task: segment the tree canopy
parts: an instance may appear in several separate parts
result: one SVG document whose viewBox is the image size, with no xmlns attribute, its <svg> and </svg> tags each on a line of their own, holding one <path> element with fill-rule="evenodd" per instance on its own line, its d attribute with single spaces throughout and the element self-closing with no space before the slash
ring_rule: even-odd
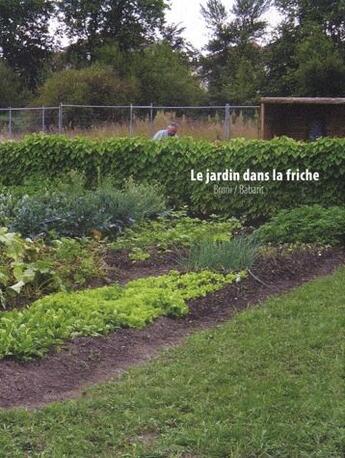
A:
<svg viewBox="0 0 345 458">
<path fill-rule="evenodd" d="M 0 102 L 3 106 L 52 101 L 105 104 L 118 101 L 145 104 L 151 103 L 172 105 L 209 104 L 243 104 L 256 103 L 260 96 L 345 96 L 345 0 L 201 0 L 200 9 L 209 33 L 209 40 L 204 50 L 197 50 L 188 42 L 183 24 L 167 23 L 166 15 L 172 0 L 0 0 Z M 267 22 L 267 13 L 273 6 L 280 12 L 282 20 L 273 30 Z"/>
</svg>

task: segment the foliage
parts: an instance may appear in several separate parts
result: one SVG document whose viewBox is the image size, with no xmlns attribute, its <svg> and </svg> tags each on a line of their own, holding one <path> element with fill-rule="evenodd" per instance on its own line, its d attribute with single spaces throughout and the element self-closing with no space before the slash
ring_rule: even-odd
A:
<svg viewBox="0 0 345 458">
<path fill-rule="evenodd" d="M 43 295 L 55 291 L 66 291 L 84 285 L 86 281 L 94 277 L 103 277 L 103 273 L 100 264 L 100 249 L 94 242 L 83 240 L 75 240 L 64 238 L 53 241 L 51 245 L 44 244 L 42 240 L 33 241 L 29 239 L 24 239 L 15 233 L 11 233 L 5 228 L 0 228 L 0 304 L 5 308 L 10 301 L 15 303 L 18 298 L 23 302 L 33 300 Z"/>
<path fill-rule="evenodd" d="M 166 210 L 166 205 L 162 187 L 155 182 L 151 184 L 134 182 L 132 178 L 128 178 L 124 185 L 123 189 L 120 190 L 115 187 L 114 181 L 111 177 L 104 180 L 98 187 L 95 193 L 102 207 L 113 217 L 117 214 L 119 218 L 123 220 L 140 221 L 151 217 L 156 216 Z"/>
<path fill-rule="evenodd" d="M 29 98 L 29 91 L 26 90 L 22 80 L 20 78 L 13 70 L 0 60 L 0 79 L 1 83 L 0 94 L 0 108 L 5 108 L 25 105 Z M 8 115 L 6 112 L 6 120 L 4 120 L 4 124 L 8 124 Z M 3 128 L 1 120 L 0 130 L 2 126 Z"/>
<path fill-rule="evenodd" d="M 202 73 L 208 82 L 209 96 L 213 103 L 221 103 L 225 101 L 235 104 L 256 103 L 261 87 L 265 85 L 263 51 L 259 43 L 265 32 L 267 23 L 261 18 L 267 10 L 270 2 L 266 0 L 236 0 L 230 11 L 228 11 L 221 0 L 208 0 L 202 8 L 202 13 L 205 19 L 207 27 L 212 31 L 211 39 L 207 45 L 208 54 L 202 58 Z"/>
<path fill-rule="evenodd" d="M 220 241 L 204 240 L 199 243 L 192 246 L 190 252 L 186 258 L 182 260 L 182 264 L 189 270 L 194 270 L 198 271 L 206 269 L 214 271 L 229 272 L 250 269 L 253 265 L 257 256 L 258 248 L 258 243 L 252 238 L 236 237 L 232 240 Z"/>
<path fill-rule="evenodd" d="M 122 183 L 127 178 L 132 177 L 136 182 L 163 183 L 169 202 L 177 208 L 187 205 L 192 213 L 217 214 L 225 217 L 234 216 L 241 216 L 253 218 L 270 216 L 280 209 L 317 203 L 327 206 L 344 204 L 345 188 L 345 140 L 325 138 L 312 143 L 304 143 L 285 138 L 274 139 L 270 141 L 236 139 L 229 142 L 211 143 L 189 139 L 171 139 L 161 142 L 154 142 L 136 138 L 119 138 L 100 141 L 84 139 L 71 139 L 61 136 L 32 135 L 19 142 L 5 142 L 0 144 L 0 168 L 3 172 L 2 180 L 4 184 L 19 184 L 29 175 L 55 176 L 71 170 L 77 170 L 86 176 L 89 183 L 95 183 L 97 178 L 109 175 L 118 183 Z M 249 169 L 253 171 L 270 172 L 275 169 L 284 173 L 289 169 L 307 170 L 320 173 L 320 182 L 290 182 L 284 181 L 250 182 L 251 186 L 262 185 L 265 191 L 263 195 L 246 195 L 246 199 L 238 192 L 225 199 L 224 195 L 214 193 L 213 183 L 191 182 L 191 169 L 205 173 L 207 169 L 217 172 L 229 169 L 242 173 Z M 231 188 L 248 182 L 223 183 Z"/>
<path fill-rule="evenodd" d="M 172 49 L 168 42 L 164 41 L 146 47 L 139 51 L 133 51 L 129 54 L 120 50 L 116 43 L 107 43 L 95 49 L 96 64 L 84 68 L 63 70 L 53 73 L 46 81 L 40 91 L 40 96 L 35 101 L 36 105 L 56 106 L 60 103 L 94 105 L 127 105 L 134 103 L 141 105 L 149 105 L 152 101 L 156 104 L 172 106 L 199 104 L 205 97 L 205 92 L 201 89 L 199 80 L 192 71 L 188 60 L 183 52 Z M 64 112 L 64 119 L 69 127 L 73 126 L 89 127 L 93 123 L 104 120 L 128 122 L 128 110 L 86 109 L 82 110 L 65 107 Z M 135 113 L 140 117 L 140 112 Z"/>
<path fill-rule="evenodd" d="M 344 56 L 344 2 L 340 0 L 325 1 L 321 0 L 275 0 L 274 4 L 283 16 L 282 24 L 278 26 L 267 48 L 266 60 L 267 76 L 267 84 L 264 90 L 265 95 L 288 96 L 342 96 L 344 92 L 344 67 L 345 63 Z"/>
<path fill-rule="evenodd" d="M 326 35 L 330 36 L 334 42 L 341 42 L 344 35 L 345 29 L 344 21 L 343 20 L 345 12 L 345 6 L 342 0 L 332 0 L 328 1 L 322 0 L 274 0 L 274 4 L 284 16 L 285 20 L 288 22 L 295 22 L 296 26 L 299 27 L 309 26 L 311 23 L 320 25 Z"/>
<path fill-rule="evenodd" d="M 240 229 L 241 225 L 239 221 L 233 218 L 228 220 L 222 220 L 215 218 L 208 220 L 204 220 L 188 217 L 185 211 L 175 211 L 151 221 L 145 221 L 126 229 L 112 245 L 113 248 L 130 250 L 131 256 L 138 261 L 138 256 L 149 256 L 150 247 L 164 251 L 174 248 L 184 247 L 188 248 L 193 244 L 201 240 L 225 241 L 229 239 L 236 230 Z"/>
<path fill-rule="evenodd" d="M 296 69 L 290 76 L 294 82 L 296 96 L 307 96 L 318 97 L 326 96 L 335 97 L 345 92 L 345 63 L 341 51 L 337 49 L 333 41 L 323 33 L 323 31 L 317 27 L 312 27 L 307 35 L 296 48 L 295 63 L 296 61 Z"/>
<path fill-rule="evenodd" d="M 153 102 L 159 104 L 169 106 L 185 106 L 202 104 L 205 97 L 205 93 L 201 88 L 200 83 L 187 64 L 185 59 L 182 54 L 171 49 L 170 45 L 166 43 L 158 43 L 146 48 L 142 53 L 138 53 L 134 60 L 134 69 L 137 80 L 139 84 L 139 104 L 148 105 Z"/>
<path fill-rule="evenodd" d="M 50 20 L 54 10 L 54 2 L 51 0 L 39 0 L 22 2 L 22 0 L 0 0 L 0 47 L 2 56 L 9 67 L 18 72 L 27 85 L 32 88 L 36 86 L 41 77 L 42 68 L 49 58 L 52 50 L 53 39 L 49 31 Z"/>
<path fill-rule="evenodd" d="M 295 94 L 295 82 L 294 73 L 298 66 L 296 59 L 296 48 L 303 39 L 303 34 L 301 30 L 296 28 L 290 23 L 282 23 L 277 29 L 274 37 L 267 47 L 265 57 L 265 63 L 267 70 L 267 83 L 262 95 L 277 96 L 291 96 Z"/>
<path fill-rule="evenodd" d="M 37 356 L 42 356 L 54 345 L 58 345 L 67 339 L 79 336 L 95 336 L 108 333 L 120 327 L 143 327 L 160 316 L 182 316 L 188 312 L 186 301 L 205 295 L 221 288 L 225 285 L 243 277 L 244 273 L 224 275 L 204 271 L 200 273 L 192 273 L 181 275 L 177 271 L 161 277 L 153 277 L 136 280 L 129 283 L 123 287 L 117 285 L 103 288 L 72 293 L 60 293 L 46 297 L 37 301 L 23 311 L 13 311 L 0 313 L 0 357 L 11 356 L 22 359 L 26 359 Z"/>
<path fill-rule="evenodd" d="M 124 226 L 157 214 L 165 209 L 165 202 L 159 187 L 155 185 L 136 184 L 130 179 L 123 189 L 117 189 L 108 179 L 94 190 L 85 190 L 83 181 L 78 181 L 78 175 L 72 174 L 70 178 L 74 178 L 74 182 L 60 182 L 54 187 L 47 187 L 41 194 L 38 190 L 31 195 L 24 194 L 21 198 L 15 198 L 8 192 L 0 197 L 0 223 L 9 225 L 12 230 L 34 237 L 41 235 L 47 236 L 52 230 L 56 234 L 66 236 L 78 237 L 92 234 L 96 232 L 111 234 L 121 231 Z"/>
<path fill-rule="evenodd" d="M 125 0 L 121 2 L 116 2 L 108 0 L 57 0 L 58 8 L 62 15 L 61 18 L 69 36 L 75 40 L 85 52 L 89 53 L 92 60 L 92 53 L 95 47 L 101 43 L 111 40 L 118 43 L 121 49 L 126 50 L 138 49 L 152 40 L 158 31 L 162 29 L 164 18 L 164 12 L 167 6 L 164 0 Z"/>
<path fill-rule="evenodd" d="M 1 287 L 0 292 L 0 301 L 3 308 L 6 304 L 6 295 L 10 289 L 14 293 L 20 294 L 22 290 L 26 285 L 34 282 L 38 274 L 46 274 L 51 272 L 47 266 L 40 265 L 34 262 L 28 262 L 27 258 L 30 257 L 30 251 L 35 251 L 35 247 L 31 246 L 31 240 L 24 240 L 17 234 L 8 232 L 6 228 L 0 228 L 0 235 L 1 259 L 0 282 Z"/>
<path fill-rule="evenodd" d="M 53 241 L 48 245 L 44 244 L 44 249 L 42 253 L 42 259 L 51 265 L 51 280 L 46 283 L 43 289 L 41 284 L 40 295 L 58 291 L 70 291 L 81 287 L 85 287 L 89 281 L 95 278 L 100 279 L 104 278 L 105 274 L 104 264 L 102 260 L 103 246 L 97 241 L 86 239 L 73 239 L 64 237 Z"/>
<path fill-rule="evenodd" d="M 130 369 L 118 379 L 86 389 L 85 395 L 74 401 L 58 402 L 39 409 L 1 409 L 0 416 L 3 427 L 0 437 L 0 448 L 5 456 L 18 458 L 30 452 L 33 456 L 89 458 L 109 455 L 121 457 L 176 457 L 181 456 L 210 457 L 342 457 L 344 448 L 344 318 L 345 268 L 333 275 L 321 278 L 254 308 L 235 315 L 231 320 L 215 328 L 193 333 L 184 344 L 164 352 L 152 361 Z"/>
<path fill-rule="evenodd" d="M 334 245 L 345 244 L 345 207 L 336 207 L 324 208 L 318 205 L 300 207 L 290 210 L 282 210 L 268 222 L 259 228 L 256 232 L 257 237 L 264 242 L 283 243 L 293 243 L 297 242 L 304 243 L 315 243 L 323 245 Z"/>
<path fill-rule="evenodd" d="M 56 72 L 46 80 L 43 86 L 40 90 L 40 95 L 35 101 L 35 105 L 57 106 L 61 103 L 75 104 L 80 105 L 109 105 L 111 100 L 111 105 L 127 105 L 135 98 L 136 88 L 134 81 L 124 80 L 120 80 L 110 67 L 92 66 L 91 67 L 80 69 L 69 69 Z M 87 109 L 81 110 L 70 108 L 65 108 L 64 121 L 69 128 L 80 127 L 86 128 L 91 126 L 93 122 L 112 119 L 118 117 L 117 120 L 121 120 L 121 111 L 107 110 L 98 111 L 93 109 Z"/>
</svg>

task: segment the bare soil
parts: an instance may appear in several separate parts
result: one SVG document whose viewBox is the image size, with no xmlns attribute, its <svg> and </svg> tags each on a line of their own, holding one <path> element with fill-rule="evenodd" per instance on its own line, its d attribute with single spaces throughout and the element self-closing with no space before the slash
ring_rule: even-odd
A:
<svg viewBox="0 0 345 458">
<path fill-rule="evenodd" d="M 248 278 L 239 284 L 230 285 L 219 291 L 204 298 L 189 301 L 190 313 L 182 319 L 161 318 L 143 330 L 131 329 L 121 329 L 107 336 L 94 338 L 79 338 L 68 342 L 57 351 L 55 350 L 42 359 L 24 363 L 9 359 L 0 360 L 0 407 L 4 408 L 19 407 L 36 408 L 52 402 L 87 395 L 84 390 L 92 384 L 103 382 L 120 375 L 133 365 L 139 364 L 157 355 L 161 349 L 180 344 L 185 337 L 197 330 L 213 326 L 231 318 L 234 314 L 254 304 L 259 304 L 268 297 L 291 289 L 318 276 L 329 274 L 345 262 L 345 252 L 338 249 L 329 249 L 321 254 L 316 251 L 297 251 L 289 255 L 283 254 L 264 258 L 259 261 Z M 177 263 L 172 260 L 150 265 L 127 266 L 118 259 L 113 261 L 119 280 L 124 281 L 140 276 L 164 273 Z"/>
</svg>

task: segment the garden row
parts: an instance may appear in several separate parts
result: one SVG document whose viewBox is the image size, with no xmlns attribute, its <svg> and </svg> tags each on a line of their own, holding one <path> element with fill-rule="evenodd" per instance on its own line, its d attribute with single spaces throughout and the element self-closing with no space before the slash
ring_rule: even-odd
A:
<svg viewBox="0 0 345 458">
<path fill-rule="evenodd" d="M 44 408 L 0 410 L 1 431 L 0 446 L 3 456 L 14 457 L 30 456 L 92 458 L 97 456 L 160 457 L 196 456 L 201 457 L 257 457 L 261 456 L 288 457 L 342 457 L 344 453 L 344 318 L 345 268 L 337 274 L 311 282 L 292 292 L 270 300 L 261 306 L 236 315 L 231 321 L 206 331 L 196 333 L 183 345 L 165 352 L 150 363 L 125 371 L 120 380 L 115 380 L 87 389 L 83 388 L 83 396 L 72 402 L 57 402 Z M 30 373 L 26 383 L 19 383 L 12 368 L 8 378 L 11 394 L 17 385 L 21 392 L 37 382 Z M 56 385 L 60 374 L 48 384 L 49 392 L 47 398 L 51 400 L 51 387 Z M 96 358 L 94 353 L 84 366 L 91 366 Z M 42 391 L 37 394 L 40 405 L 44 397 Z"/>
<path fill-rule="evenodd" d="M 268 222 L 258 229 L 242 227 L 242 223 L 236 218 L 223 218 L 214 216 L 206 220 L 189 216 L 187 212 L 169 210 L 161 191 L 155 186 L 128 182 L 123 189 L 117 189 L 109 179 L 92 190 L 85 189 L 83 178 L 73 172 L 65 180 L 36 181 L 25 186 L 4 188 L 0 198 L 0 301 L 3 307 L 23 305 L 52 292 L 78 289 L 95 283 L 99 285 L 114 280 L 114 273 L 108 270 L 107 261 L 109 251 L 113 252 L 111 264 L 123 269 L 124 264 L 120 262 L 125 254 L 126 266 L 152 259 L 160 262 L 170 258 L 172 269 L 177 266 L 186 271 L 209 269 L 221 272 L 239 271 L 250 267 L 260 244 L 301 243 L 324 245 L 343 245 L 345 240 L 345 209 L 341 207 L 306 206 L 290 210 L 282 210 Z M 240 237 L 249 231 L 250 236 Z"/>
<path fill-rule="evenodd" d="M 228 143 L 212 144 L 188 140 L 174 140 L 158 143 L 136 139 L 122 139 L 100 142 L 38 135 L 17 143 L 0 144 L 0 166 L 5 170 L 0 195 L 0 299 L 5 310 L 0 313 L 0 357 L 28 358 L 43 355 L 52 347 L 77 336 L 92 336 L 108 333 L 120 327 L 142 327 L 160 316 L 182 316 L 188 313 L 188 301 L 209 294 L 232 282 L 240 282 L 251 270 L 257 259 L 264 259 L 268 245 L 292 244 L 292 251 L 311 243 L 320 253 L 325 246 L 343 246 L 345 241 L 344 174 L 344 141 L 324 139 L 312 144 L 304 144 L 285 139 L 268 142 L 238 140 Z M 265 196 L 236 196 L 216 198 L 211 184 L 190 181 L 190 170 L 219 170 L 230 168 L 242 171 L 284 170 L 288 167 L 318 171 L 321 175 L 321 181 L 306 184 L 268 181 L 265 185 L 276 198 L 270 199 Z M 124 255 L 130 266 L 141 266 L 152 260 L 154 269 L 151 275 L 162 273 L 156 263 L 157 257 L 163 260 L 165 276 L 130 281 L 126 278 L 126 286 L 115 285 L 81 291 L 75 289 L 99 286 L 119 280 L 113 266 L 122 269 L 121 259 Z M 243 226 L 248 219 L 265 218 L 272 214 L 271 218 L 259 228 Z M 196 213 L 208 214 L 208 219 L 195 217 Z"/>
<path fill-rule="evenodd" d="M 185 212 L 167 212 L 153 219 L 145 219 L 143 215 L 129 227 L 124 227 L 122 232 L 107 233 L 109 237 L 101 242 L 102 233 L 98 229 L 97 239 L 85 238 L 53 238 L 61 228 L 61 220 L 55 228 L 35 240 L 25 239 L 18 233 L 9 232 L 6 228 L 1 228 L 0 239 L 1 269 L 0 275 L 1 297 L 4 307 L 14 294 L 23 299 L 23 304 L 33 302 L 24 308 L 17 307 L 0 313 L 0 358 L 10 356 L 21 359 L 42 356 L 52 347 L 78 336 L 92 336 L 109 333 L 120 327 L 143 327 L 160 316 L 182 316 L 188 313 L 188 301 L 211 293 L 233 282 L 240 282 L 250 271 L 257 258 L 264 258 L 267 244 L 291 243 L 291 250 L 303 250 L 305 243 L 314 243 L 321 254 L 324 245 L 343 245 L 345 238 L 345 209 L 338 207 L 325 209 L 319 206 L 312 206 L 282 211 L 270 221 L 248 235 L 239 235 L 243 229 L 239 221 L 234 218 L 226 220 L 215 218 L 207 221 L 189 217 Z M 180 270 L 160 277 L 151 277 L 129 282 L 125 287 L 117 285 L 77 292 L 71 291 L 77 287 L 87 286 L 92 277 L 99 279 L 107 275 L 101 260 L 108 251 L 113 250 L 115 259 L 124 250 L 130 262 L 134 264 L 142 262 L 159 251 L 164 256 L 174 253 L 175 257 L 174 266 Z M 56 294 L 46 295 L 55 291 L 63 291 Z"/>
<path fill-rule="evenodd" d="M 88 185 L 92 186 L 103 177 L 110 175 L 119 185 L 130 177 L 139 182 L 157 182 L 164 185 L 170 204 L 177 208 L 187 204 L 190 211 L 196 213 L 210 214 L 214 213 L 235 216 L 247 216 L 253 219 L 270 216 L 280 209 L 293 207 L 298 205 L 318 203 L 325 206 L 345 204 L 345 140 L 324 138 L 316 142 L 308 143 L 297 142 L 287 138 L 281 138 L 268 141 L 238 139 L 222 143 L 212 143 L 187 139 L 173 139 L 163 142 L 154 142 L 136 138 L 116 139 L 97 141 L 86 139 L 71 139 L 61 136 L 33 135 L 19 142 L 6 142 L 0 144 L 0 163 L 3 184 L 8 185 L 20 184 L 29 176 L 55 176 L 73 170 L 79 171 L 87 177 Z M 274 170 L 285 174 L 288 169 L 304 171 L 309 170 L 320 175 L 320 180 L 311 182 L 268 181 L 251 181 L 250 185 L 263 185 L 265 193 L 258 195 L 248 195 L 244 198 L 237 192 L 228 197 L 214 192 L 212 183 L 191 182 L 191 170 L 198 172 L 221 172 L 227 169 L 234 170 L 242 175 L 245 171 L 270 173 Z M 245 183 L 241 181 L 235 184 Z"/>
</svg>

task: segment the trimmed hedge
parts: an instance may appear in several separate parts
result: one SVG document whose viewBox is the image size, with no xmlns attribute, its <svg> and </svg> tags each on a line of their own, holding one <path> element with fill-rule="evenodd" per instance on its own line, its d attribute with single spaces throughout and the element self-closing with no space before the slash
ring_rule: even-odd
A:
<svg viewBox="0 0 345 458">
<path fill-rule="evenodd" d="M 274 139 L 270 141 L 237 139 L 229 142 L 212 143 L 188 139 L 174 139 L 158 142 L 135 138 L 106 139 L 102 141 L 76 138 L 72 139 L 61 136 L 32 135 L 19 142 L 5 142 L 0 144 L 0 166 L 3 184 L 9 185 L 22 183 L 26 176 L 38 175 L 53 176 L 74 169 L 86 174 L 89 180 L 94 181 L 100 176 L 111 175 L 120 181 L 131 176 L 136 180 L 158 181 L 164 184 L 171 203 L 178 207 L 187 204 L 192 211 L 206 214 L 217 213 L 234 216 L 266 217 L 275 213 L 277 209 L 294 207 L 302 204 L 343 205 L 345 200 L 345 139 L 335 139 L 325 138 L 313 143 L 304 143 L 285 138 Z M 190 181 L 191 168 L 204 173 L 207 169 L 217 172 L 227 168 L 241 173 L 249 169 L 253 171 L 270 171 L 274 169 L 284 172 L 288 169 L 310 170 L 321 174 L 320 182 L 284 182 L 250 183 L 252 187 L 259 184 L 265 187 L 265 195 L 214 195 L 214 185 Z M 224 186 L 234 187 L 236 183 L 224 183 Z"/>
</svg>

